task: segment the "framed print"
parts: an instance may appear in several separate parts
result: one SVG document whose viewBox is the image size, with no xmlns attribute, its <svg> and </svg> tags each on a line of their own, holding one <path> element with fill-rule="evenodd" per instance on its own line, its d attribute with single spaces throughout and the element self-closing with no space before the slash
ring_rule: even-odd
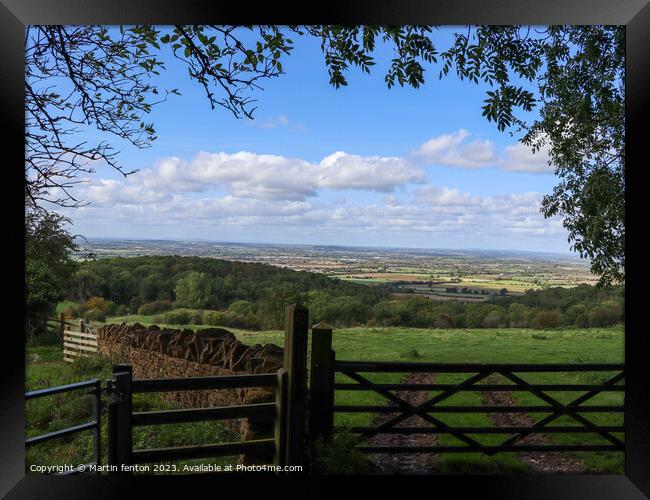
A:
<svg viewBox="0 0 650 500">
<path fill-rule="evenodd" d="M 644 123 L 648 111 L 650 7 L 642 0 L 618 2 L 365 2 L 324 4 L 321 8 L 166 2 L 2 2 L 3 107 L 8 136 L 8 219 L 16 234 L 6 243 L 25 260 L 8 293 L 4 357 L 2 491 L 9 498 L 67 498 L 126 495 L 137 485 L 150 489 L 242 487 L 254 494 L 290 489 L 330 496 L 344 477 L 381 487 L 445 489 L 495 498 L 646 498 L 650 493 L 649 380 L 643 347 L 641 263 L 626 238 L 641 216 L 629 204 L 640 199 Z M 23 325 L 12 323 L 22 308 Z"/>
</svg>

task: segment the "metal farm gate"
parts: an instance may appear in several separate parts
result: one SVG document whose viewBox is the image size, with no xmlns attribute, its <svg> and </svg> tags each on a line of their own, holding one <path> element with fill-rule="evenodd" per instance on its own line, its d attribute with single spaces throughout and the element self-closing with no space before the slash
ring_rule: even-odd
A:
<svg viewBox="0 0 650 500">
<path fill-rule="evenodd" d="M 623 414 L 624 406 L 584 404 L 605 391 L 624 392 L 624 364 L 615 363 L 587 364 L 498 364 L 352 361 L 337 360 L 332 347 L 332 328 L 322 324 L 314 327 L 312 335 L 310 434 L 328 437 L 339 429 L 334 428 L 334 413 L 356 413 L 391 414 L 389 419 L 374 426 L 346 428 L 364 438 L 371 438 L 379 434 L 449 434 L 465 444 L 456 446 L 377 446 L 362 444 L 357 449 L 367 453 L 415 453 L 478 452 L 488 455 L 504 452 L 516 452 L 579 451 L 584 452 L 625 451 L 625 442 L 612 433 L 624 433 L 624 425 L 598 425 L 590 415 L 614 413 Z M 486 427 L 470 427 L 449 425 L 439 417 L 443 414 L 464 414 L 469 413 L 522 413 L 545 414 L 531 426 Z M 509 391 L 528 392 L 546 404 L 531 406 L 493 405 L 466 405 L 440 404 L 462 391 Z M 466 378 L 461 383 L 445 384 L 374 383 L 367 376 L 374 373 L 410 373 L 463 374 Z M 545 434 L 549 433 L 590 433 L 600 435 L 608 444 L 517 444 L 531 434 Z M 550 373 L 602 373 L 605 380 L 596 384 L 536 384 L 527 382 L 522 376 L 532 373 Z M 335 405 L 335 391 L 370 391 L 380 395 L 389 404 L 377 405 Z M 423 391 L 437 393 L 415 406 L 395 393 L 399 391 Z M 507 435 L 500 444 L 487 446 L 470 435 L 500 434 Z M 566 404 L 546 393 L 553 391 L 568 391 L 583 393 Z M 422 427 L 401 427 L 397 425 L 415 415 L 430 425 Z M 491 384 L 479 383 L 492 375 L 500 375 L 510 383 Z M 549 425 L 562 416 L 569 416 L 577 425 Z M 335 383 L 335 374 L 344 375 L 353 382 Z"/>
</svg>

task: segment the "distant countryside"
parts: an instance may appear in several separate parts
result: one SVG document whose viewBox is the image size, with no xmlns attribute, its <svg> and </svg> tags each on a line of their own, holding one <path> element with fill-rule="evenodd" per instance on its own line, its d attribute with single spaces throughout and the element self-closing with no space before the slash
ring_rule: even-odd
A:
<svg viewBox="0 0 650 500">
<path fill-rule="evenodd" d="M 57 306 L 69 318 L 82 317 L 93 321 L 140 322 L 144 324 L 205 325 L 261 330 L 282 328 L 286 304 L 297 302 L 309 306 L 312 322 L 327 322 L 338 327 L 369 326 L 404 326 L 422 328 L 515 328 L 602 327 L 615 325 L 624 321 L 623 287 L 597 289 L 586 265 L 573 257 L 491 252 L 428 252 L 391 250 L 292 246 L 280 249 L 265 245 L 185 244 L 181 242 L 106 242 L 83 246 L 78 258 L 91 253 L 102 258 L 82 261 L 76 276 L 67 289 L 66 300 Z M 179 256 L 159 256 L 166 252 Z"/>
</svg>

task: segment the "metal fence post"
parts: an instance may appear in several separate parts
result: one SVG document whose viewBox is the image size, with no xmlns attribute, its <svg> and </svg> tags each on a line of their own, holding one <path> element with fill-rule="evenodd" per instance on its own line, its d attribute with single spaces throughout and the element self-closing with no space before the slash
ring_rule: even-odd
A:
<svg viewBox="0 0 650 500">
<path fill-rule="evenodd" d="M 101 404 L 101 381 L 98 380 L 95 385 L 92 392 L 93 400 L 93 404 L 92 417 L 95 422 L 95 426 L 93 430 L 93 450 L 94 460 L 97 467 L 97 474 L 100 474 L 99 469 L 101 462 L 101 413 L 102 409 Z"/>
<path fill-rule="evenodd" d="M 312 328 L 311 368 L 310 373 L 310 399 L 309 422 L 310 440 L 319 436 L 326 439 L 330 437 L 333 427 L 334 383 L 334 373 L 332 365 L 334 353 L 331 348 L 332 344 L 332 327 L 324 323 L 319 323 Z"/>
<path fill-rule="evenodd" d="M 274 465 L 278 466 L 282 466 L 286 465 L 286 451 L 287 411 L 287 370 L 283 368 L 277 371 L 276 404 L 274 439 Z"/>
<path fill-rule="evenodd" d="M 113 373 L 111 402 L 109 406 L 108 437 L 109 465 L 118 468 L 112 473 L 125 473 L 123 466 L 132 466 L 132 394 L 131 390 L 132 374 L 132 366 L 121 364 L 113 366 Z"/>
<path fill-rule="evenodd" d="M 287 371 L 287 400 L 286 465 L 304 465 L 306 461 L 306 452 L 305 439 L 306 435 L 307 359 L 308 329 L 308 309 L 298 304 L 294 304 L 286 308 L 285 323 L 284 356 L 284 367 Z"/>
</svg>

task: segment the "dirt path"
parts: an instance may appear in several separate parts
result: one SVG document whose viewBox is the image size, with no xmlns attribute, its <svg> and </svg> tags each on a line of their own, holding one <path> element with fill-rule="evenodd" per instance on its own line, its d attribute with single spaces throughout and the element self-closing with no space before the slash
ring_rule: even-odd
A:
<svg viewBox="0 0 650 500">
<path fill-rule="evenodd" d="M 582 462 L 567 456 L 561 452 L 524 452 L 516 454 L 519 458 L 529 464 L 535 473 L 575 473 L 584 472 L 586 468 Z M 489 413 L 488 416 L 492 424 L 496 427 L 525 426 L 532 426 L 536 421 L 526 413 Z M 483 390 L 482 394 L 483 404 L 491 406 L 517 406 L 517 402 L 510 391 L 491 392 Z M 541 434 L 532 434 L 520 440 L 517 444 L 544 445 L 554 443 L 547 435 Z M 498 377 L 491 376 L 486 379 L 486 383 L 497 384 L 501 382 Z"/>
<path fill-rule="evenodd" d="M 424 474 L 436 472 L 439 455 L 430 453 L 389 454 L 381 453 L 375 455 L 374 461 L 380 474 Z M 582 473 L 587 469 L 582 462 L 567 456 L 561 452 L 524 452 L 516 454 L 519 458 L 529 464 L 534 473 Z M 374 446 L 437 446 L 437 434 L 413 434 L 409 435 L 393 434 L 378 434 L 369 441 Z M 536 421 L 526 413 L 491 413 L 487 416 L 494 427 L 532 426 Z M 510 391 L 482 391 L 482 403 L 488 406 L 516 406 L 517 402 Z M 409 403 L 415 405 L 423 403 L 430 397 L 428 391 L 398 391 L 397 395 Z M 414 384 L 435 384 L 436 374 L 412 373 L 406 378 L 405 383 Z M 551 444 L 554 442 L 545 434 L 532 434 L 522 439 L 519 444 Z M 396 427 L 432 427 L 429 423 L 417 416 L 413 416 L 399 423 Z M 397 416 L 400 413 L 380 414 L 374 421 L 374 425 L 379 425 Z M 501 382 L 498 377 L 493 376 L 486 379 L 486 383 L 497 384 Z"/>
<path fill-rule="evenodd" d="M 427 453 L 389 454 L 381 453 L 375 455 L 375 463 L 381 474 L 424 474 L 433 472 L 433 468 L 438 458 L 437 454 Z M 437 436 L 433 434 L 413 434 L 409 435 L 395 434 L 380 434 L 373 437 L 370 441 L 373 446 L 435 446 L 437 442 Z M 415 405 L 423 403 L 429 398 L 429 393 L 425 391 L 398 391 L 396 395 L 409 403 Z M 406 378 L 405 383 L 414 384 L 430 384 L 435 382 L 436 374 L 412 373 Z M 399 423 L 396 427 L 430 427 L 432 425 L 415 415 Z M 374 421 L 374 425 L 379 425 L 399 415 L 399 413 L 391 413 L 389 414 L 382 414 Z"/>
</svg>

